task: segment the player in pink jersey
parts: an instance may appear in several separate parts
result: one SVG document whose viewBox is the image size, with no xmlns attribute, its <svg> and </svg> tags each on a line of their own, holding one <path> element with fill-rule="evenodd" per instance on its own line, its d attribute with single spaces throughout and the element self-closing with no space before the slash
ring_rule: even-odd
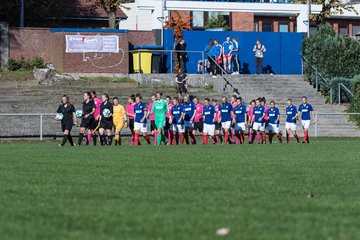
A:
<svg viewBox="0 0 360 240">
<path fill-rule="evenodd" d="M 154 145 L 157 145 L 157 134 L 158 132 L 155 123 L 155 113 L 154 111 L 151 115 L 150 113 L 154 103 L 155 100 L 156 102 L 156 98 L 155 94 L 152 94 L 151 97 L 151 101 L 148 106 L 148 109 L 150 109 L 150 111 L 148 111 L 148 117 L 150 120 L 150 129 L 154 139 Z"/>
<path fill-rule="evenodd" d="M 264 108 L 265 106 L 265 115 L 264 119 L 265 123 L 265 132 L 268 127 L 269 118 L 268 114 L 269 108 L 266 104 L 266 101 L 265 97 L 262 97 L 261 100 L 261 104 Z M 264 138 L 262 138 L 262 144 L 266 144 L 266 137 Z"/>
<path fill-rule="evenodd" d="M 250 145 L 253 141 L 252 141 L 255 136 L 254 137 L 254 132 L 252 128 L 253 127 L 254 119 L 254 108 L 256 104 L 255 100 L 252 100 L 248 109 L 248 140 Z"/>
<path fill-rule="evenodd" d="M 128 126 L 132 134 L 131 146 L 132 145 L 134 145 L 134 123 L 135 113 L 134 109 L 135 103 L 135 96 L 133 93 L 128 99 L 128 104 L 126 106 L 126 114 L 128 118 Z"/>
<path fill-rule="evenodd" d="M 218 101 L 216 99 L 212 99 L 212 103 L 215 108 L 215 118 L 214 116 L 215 124 L 215 137 L 217 136 L 219 139 L 221 144 L 223 142 L 222 135 L 221 131 L 222 129 L 221 123 L 219 123 L 219 108 Z M 214 141 L 213 143 L 215 143 Z"/>
<path fill-rule="evenodd" d="M 164 129 L 164 133 L 166 134 L 167 132 L 168 141 L 168 145 L 170 145 L 174 142 L 173 141 L 174 136 L 172 131 L 171 130 L 170 118 L 171 114 L 172 108 L 174 105 L 170 96 L 166 96 L 166 98 L 165 99 L 168 104 L 168 111 L 166 113 L 166 123 Z"/>
<path fill-rule="evenodd" d="M 195 108 L 194 126 L 193 130 L 192 131 L 193 135 L 196 136 L 196 133 L 198 130 L 201 136 L 203 132 L 203 111 L 204 107 L 203 104 L 199 103 L 199 101 L 198 97 L 194 97 L 193 101 L 195 105 L 196 109 Z"/>
<path fill-rule="evenodd" d="M 97 132 L 99 124 L 100 110 L 100 105 L 102 104 L 102 100 L 101 99 L 97 97 L 96 93 L 93 89 L 91 92 L 91 98 L 95 105 L 94 120 L 93 120 L 87 135 L 87 139 L 86 140 L 88 145 L 92 137 L 93 141 L 94 146 L 96 146 L 97 140 Z"/>
</svg>

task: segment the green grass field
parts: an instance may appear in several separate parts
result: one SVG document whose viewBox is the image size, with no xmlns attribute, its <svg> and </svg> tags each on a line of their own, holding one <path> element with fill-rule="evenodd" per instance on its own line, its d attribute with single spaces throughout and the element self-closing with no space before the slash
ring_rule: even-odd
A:
<svg viewBox="0 0 360 240">
<path fill-rule="evenodd" d="M 251 145 L 154 147 L 150 146 L 132 147 L 126 146 L 75 148 L 67 147 L 59 148 L 55 142 L 40 143 L 36 142 L 0 143 L 0 233 L 1 239 L 143 239 L 297 239 L 358 239 L 360 235 L 360 139 L 319 139 L 308 145 Z M 231 228 L 227 237 L 216 236 L 216 230 L 223 227 Z M 314 194 L 313 198 L 307 197 L 310 193 Z"/>
</svg>

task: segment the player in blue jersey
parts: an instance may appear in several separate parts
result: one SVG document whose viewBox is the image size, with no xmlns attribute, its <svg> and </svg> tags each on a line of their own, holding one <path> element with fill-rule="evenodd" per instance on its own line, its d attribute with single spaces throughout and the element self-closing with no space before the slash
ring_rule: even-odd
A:
<svg viewBox="0 0 360 240">
<path fill-rule="evenodd" d="M 254 107 L 253 114 L 253 129 L 255 132 L 255 136 L 257 136 L 261 134 L 262 141 L 261 143 L 266 143 L 265 125 L 265 121 L 264 119 L 266 114 L 265 111 L 265 107 L 261 105 L 260 98 L 256 99 L 256 106 Z M 260 144 L 260 138 L 259 136 L 258 139 L 258 144 Z M 254 142 L 255 138 L 254 136 L 252 139 L 252 143 Z"/>
<path fill-rule="evenodd" d="M 224 70 L 228 72 L 229 73 L 231 73 L 231 62 L 232 54 L 233 48 L 234 50 L 233 44 L 230 40 L 230 36 L 228 36 L 227 35 L 226 40 L 222 45 L 223 57 Z"/>
<path fill-rule="evenodd" d="M 282 143 L 282 138 L 280 132 L 280 113 L 279 109 L 275 106 L 275 102 L 273 101 L 270 102 L 270 107 L 268 110 L 269 123 L 268 127 L 269 133 L 269 142 L 271 145 L 274 134 L 276 134 L 277 137 L 280 143 Z"/>
<path fill-rule="evenodd" d="M 171 125 L 171 131 L 173 132 L 172 145 L 178 144 L 180 139 L 180 144 L 184 144 L 184 132 L 185 134 L 184 118 L 185 112 L 184 114 L 183 106 L 179 103 L 179 99 L 175 96 L 173 99 L 173 105 L 171 109 L 171 114 L 169 122 Z"/>
<path fill-rule="evenodd" d="M 134 139 L 134 143 L 135 145 L 139 145 L 139 133 L 141 132 L 148 144 L 151 144 L 150 139 L 147 133 L 147 115 L 148 111 L 147 106 L 143 103 L 142 102 L 142 98 L 140 95 L 136 95 L 134 109 L 135 116 L 134 125 L 134 132 L 135 130 Z"/>
<path fill-rule="evenodd" d="M 226 97 L 224 96 L 223 95 L 221 104 L 219 107 L 219 117 L 218 121 L 221 122 L 222 128 L 224 132 L 224 144 L 228 144 L 229 140 L 229 130 L 231 126 L 232 119 L 233 113 L 232 105 L 228 102 Z"/>
<path fill-rule="evenodd" d="M 308 103 L 307 98 L 308 97 L 304 96 L 302 98 L 302 104 L 299 106 L 298 111 L 299 117 L 301 117 L 302 126 L 303 130 L 303 143 L 309 143 L 309 137 L 308 132 L 311 121 L 312 120 L 314 119 L 314 111 L 312 105 Z"/>
<path fill-rule="evenodd" d="M 204 115 L 203 126 L 203 136 L 202 134 L 204 144 L 208 144 L 208 135 L 211 137 L 213 144 L 217 144 L 217 141 L 215 135 L 215 118 L 216 118 L 215 114 L 216 114 L 215 108 L 211 103 L 210 105 L 210 100 L 209 98 L 205 98 L 204 100 L 203 117 Z"/>
<path fill-rule="evenodd" d="M 238 97 L 236 102 L 236 106 L 233 109 L 234 114 L 233 118 L 233 122 L 235 125 L 234 129 L 235 131 L 235 136 L 239 139 L 240 143 L 240 144 L 244 144 L 245 139 L 246 119 L 247 114 L 247 110 L 246 106 L 242 104 L 242 98 L 240 97 Z"/>
<path fill-rule="evenodd" d="M 296 131 L 296 126 L 298 115 L 296 106 L 293 105 L 293 103 L 292 99 L 288 99 L 287 102 L 288 105 L 286 109 L 286 115 L 287 115 L 285 128 L 286 130 L 286 135 L 288 145 L 290 142 L 290 131 L 292 131 L 294 137 L 297 141 L 299 144 L 299 138 Z"/>
<path fill-rule="evenodd" d="M 192 144 L 196 144 L 196 141 L 194 133 L 193 135 L 194 124 L 194 120 L 196 112 L 196 107 L 193 101 L 190 100 L 189 96 L 184 96 L 184 101 L 183 106 L 185 114 L 184 116 L 185 132 L 185 138 L 186 144 L 189 144 L 189 136 L 190 136 Z"/>
</svg>

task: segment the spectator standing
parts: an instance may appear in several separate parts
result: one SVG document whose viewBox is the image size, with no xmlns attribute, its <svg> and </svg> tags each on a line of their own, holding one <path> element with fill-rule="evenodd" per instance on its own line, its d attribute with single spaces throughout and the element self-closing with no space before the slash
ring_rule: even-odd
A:
<svg viewBox="0 0 360 240">
<path fill-rule="evenodd" d="M 239 74 L 240 69 L 239 58 L 239 48 L 238 39 L 237 37 L 233 37 L 232 41 L 233 45 L 232 55 L 231 59 L 231 63 L 233 66 L 233 74 Z"/>
<path fill-rule="evenodd" d="M 187 94 L 188 92 L 186 84 L 186 82 L 188 79 L 188 78 L 187 74 L 182 72 L 181 68 L 176 76 L 176 78 L 175 80 L 177 84 L 177 92 L 180 99 L 182 96 L 182 94 Z"/>
<path fill-rule="evenodd" d="M 227 35 L 226 40 L 222 45 L 223 54 L 223 58 L 224 70 L 228 72 L 229 73 L 231 73 L 231 64 L 232 54 L 233 48 L 234 50 L 233 44 L 230 40 L 230 36 L 228 36 Z"/>
<path fill-rule="evenodd" d="M 222 51 L 222 46 L 220 45 L 218 40 L 214 40 L 214 44 L 211 49 L 209 54 L 211 57 L 211 68 L 213 77 L 215 78 L 218 73 L 220 69 L 218 68 L 217 64 L 220 65 L 222 64 L 222 59 L 221 55 Z M 216 64 L 215 62 L 216 60 Z"/>
<path fill-rule="evenodd" d="M 255 54 L 256 70 L 256 74 L 262 74 L 263 70 L 263 63 L 264 53 L 266 52 L 266 48 L 265 47 L 261 42 L 259 39 L 256 42 L 255 47 L 254 45 L 253 51 Z"/>
<path fill-rule="evenodd" d="M 185 39 L 179 39 L 179 40 L 175 47 L 175 50 L 178 51 L 177 54 L 177 56 L 179 63 L 181 71 L 184 73 L 186 72 L 186 63 L 187 59 L 186 44 L 184 40 Z"/>
</svg>

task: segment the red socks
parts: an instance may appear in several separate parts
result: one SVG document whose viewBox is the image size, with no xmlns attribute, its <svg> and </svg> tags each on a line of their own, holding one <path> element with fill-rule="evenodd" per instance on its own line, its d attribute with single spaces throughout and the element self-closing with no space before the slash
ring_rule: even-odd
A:
<svg viewBox="0 0 360 240">
<path fill-rule="evenodd" d="M 303 141 L 306 142 L 308 142 L 308 131 L 304 131 Z"/>
<path fill-rule="evenodd" d="M 297 134 L 294 134 L 294 136 L 298 143 L 300 143 L 300 140 Z"/>
<path fill-rule="evenodd" d="M 287 131 L 286 136 L 287 142 L 289 145 L 290 141 L 290 135 Z"/>
<path fill-rule="evenodd" d="M 207 146 L 208 142 L 208 138 L 206 134 L 203 134 L 202 136 L 203 142 L 203 144 L 206 144 Z"/>
<path fill-rule="evenodd" d="M 227 131 L 225 131 L 224 136 L 224 144 L 228 144 L 229 132 Z"/>
<path fill-rule="evenodd" d="M 180 137 L 179 135 L 180 140 L 180 144 L 184 144 L 184 133 L 180 133 Z"/>
<path fill-rule="evenodd" d="M 139 133 L 135 133 L 134 136 L 134 145 L 139 145 Z"/>
<path fill-rule="evenodd" d="M 151 143 L 149 136 L 146 134 L 143 135 L 145 139 L 148 144 L 152 144 Z"/>
<path fill-rule="evenodd" d="M 266 133 L 264 132 L 262 132 L 261 136 L 262 134 L 262 144 L 266 144 Z"/>
<path fill-rule="evenodd" d="M 280 143 L 282 143 L 282 138 L 280 132 L 279 134 L 278 132 L 277 137 Z"/>
</svg>

